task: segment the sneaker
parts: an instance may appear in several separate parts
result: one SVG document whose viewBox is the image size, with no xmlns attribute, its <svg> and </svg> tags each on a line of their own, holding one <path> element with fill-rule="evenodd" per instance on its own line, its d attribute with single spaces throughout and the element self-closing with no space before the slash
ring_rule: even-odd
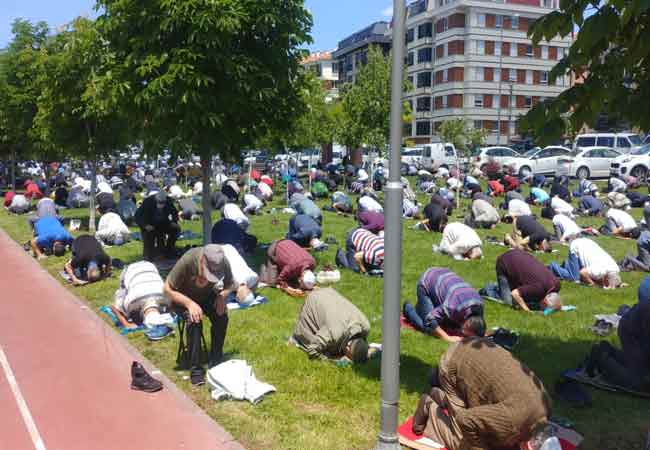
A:
<svg viewBox="0 0 650 450">
<path fill-rule="evenodd" d="M 190 378 L 191 384 L 194 386 L 200 386 L 204 384 L 205 384 L 205 373 L 202 368 L 193 368 L 192 370 L 191 368 Z"/>
<path fill-rule="evenodd" d="M 160 381 L 150 376 L 143 366 L 135 360 L 132 364 L 131 371 L 132 380 L 131 385 L 131 389 L 151 393 L 162 390 L 163 386 Z"/>
</svg>

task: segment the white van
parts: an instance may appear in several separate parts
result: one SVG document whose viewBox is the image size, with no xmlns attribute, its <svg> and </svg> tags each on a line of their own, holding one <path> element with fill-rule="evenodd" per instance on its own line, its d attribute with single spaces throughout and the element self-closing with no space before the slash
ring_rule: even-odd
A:
<svg viewBox="0 0 650 450">
<path fill-rule="evenodd" d="M 430 171 L 442 167 L 444 167 L 448 169 L 458 164 L 462 166 L 465 162 L 458 159 L 457 152 L 454 145 L 450 143 L 445 143 L 440 142 L 436 143 L 428 144 L 423 145 L 422 157 L 419 164 L 425 169 Z"/>
<path fill-rule="evenodd" d="M 573 149 L 576 152 L 587 147 L 606 147 L 616 150 L 621 153 L 629 153 L 634 150 L 639 148 L 643 145 L 642 140 L 638 134 L 632 133 L 591 133 L 592 134 L 579 134 L 574 142 Z"/>
</svg>

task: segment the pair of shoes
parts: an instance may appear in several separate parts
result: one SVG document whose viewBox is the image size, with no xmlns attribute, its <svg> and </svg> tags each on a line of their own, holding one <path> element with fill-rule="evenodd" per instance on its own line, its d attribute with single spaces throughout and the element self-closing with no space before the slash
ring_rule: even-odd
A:
<svg viewBox="0 0 650 450">
<path fill-rule="evenodd" d="M 131 368 L 131 377 L 132 375 L 131 389 L 151 393 L 162 390 L 163 386 L 161 382 L 150 375 L 140 363 L 133 361 Z"/>
</svg>

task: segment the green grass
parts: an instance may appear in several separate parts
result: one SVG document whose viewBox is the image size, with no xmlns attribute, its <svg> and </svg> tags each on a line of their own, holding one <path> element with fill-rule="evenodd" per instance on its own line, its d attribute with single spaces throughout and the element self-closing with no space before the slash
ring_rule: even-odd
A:
<svg viewBox="0 0 650 450">
<path fill-rule="evenodd" d="M 270 303 L 250 310 L 231 312 L 225 350 L 251 363 L 258 378 L 277 387 L 277 392 L 255 406 L 242 402 L 214 402 L 205 388 L 195 389 L 184 377 L 187 373 L 174 371 L 177 343 L 176 337 L 151 344 L 143 335 L 129 335 L 129 341 L 176 383 L 199 405 L 246 447 L 252 449 L 365 449 L 373 447 L 378 429 L 380 397 L 380 368 L 378 359 L 359 367 L 339 368 L 327 362 L 310 361 L 304 353 L 286 345 L 302 302 L 273 289 L 264 289 Z M 485 308 L 488 327 L 501 326 L 520 332 L 521 340 L 514 353 L 538 374 L 550 392 L 562 369 L 576 367 L 597 339 L 589 330 L 594 314 L 616 311 L 620 303 L 635 304 L 637 287 L 645 274 L 624 272 L 623 279 L 631 286 L 617 291 L 607 291 L 566 283 L 562 285 L 563 302 L 577 306 L 577 312 L 559 313 L 547 318 L 515 311 L 489 302 Z M 582 410 L 569 409 L 558 401 L 554 401 L 554 414 L 568 418 L 585 437 L 584 449 L 610 450 L 639 448 L 650 421 L 650 409 L 647 401 L 593 390 L 594 408 Z M 414 301 L 416 280 L 430 266 L 448 266 L 477 288 L 495 279 L 494 264 L 503 247 L 484 244 L 484 259 L 479 262 L 462 262 L 431 252 L 431 244 L 439 243 L 441 235 L 409 230 L 412 221 L 404 221 L 402 299 Z M 444 342 L 404 328 L 401 333 L 400 421 L 412 414 L 420 394 L 426 387 L 426 375 L 448 346 Z M 359 307 L 371 321 L 370 341 L 381 342 L 382 280 L 344 271 L 336 288 Z M 263 244 L 286 234 L 289 216 L 278 211 L 277 215 L 266 214 L 252 218 L 252 231 Z M 119 278 L 117 272 L 112 278 L 94 285 L 70 289 L 86 300 L 95 311 L 111 302 Z M 324 236 L 333 236 L 344 246 L 346 232 L 354 226 L 353 219 L 324 212 Z M 31 235 L 26 219 L 1 212 L 0 225 L 18 242 L 24 243 Z M 636 250 L 635 241 L 601 237 L 596 240 L 618 260 Z M 129 263 L 141 259 L 141 243 L 130 243 L 122 247 L 110 249 L 108 253 Z M 545 263 L 566 258 L 567 248 L 559 245 L 559 253 L 536 255 Z M 66 260 L 50 257 L 42 264 L 55 276 Z M 315 256 L 320 264 L 333 263 L 336 245 Z M 492 235 L 501 237 L 511 226 L 500 224 L 496 230 L 479 231 L 480 236 Z M 65 211 L 65 217 L 88 217 L 85 210 Z M 200 233 L 200 222 L 186 223 L 182 227 Z M 600 224 L 602 219 L 578 219 L 579 224 Z M 262 253 L 256 255 L 253 267 L 259 267 Z M 272 217 L 279 218 L 279 224 L 272 225 Z M 550 221 L 542 220 L 546 227 L 552 229 Z M 614 336 L 609 339 L 618 346 L 618 339 Z M 281 199 L 270 206 L 280 206 Z M 633 213 L 639 219 L 639 209 Z"/>
</svg>

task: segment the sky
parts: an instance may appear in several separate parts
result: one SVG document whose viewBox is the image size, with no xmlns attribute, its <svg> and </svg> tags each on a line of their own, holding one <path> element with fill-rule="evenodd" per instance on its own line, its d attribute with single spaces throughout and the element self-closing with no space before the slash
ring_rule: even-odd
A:
<svg viewBox="0 0 650 450">
<path fill-rule="evenodd" d="M 390 21 L 392 13 L 392 0 L 305 0 L 305 6 L 313 14 L 314 24 L 312 31 L 313 43 L 308 47 L 311 51 L 335 49 L 339 41 L 378 20 Z M 94 0 L 0 0 L 0 48 L 5 47 L 11 39 L 11 24 L 15 18 L 25 18 L 35 22 L 43 20 L 47 22 L 53 29 L 70 21 L 81 14 L 93 17 Z"/>
</svg>

